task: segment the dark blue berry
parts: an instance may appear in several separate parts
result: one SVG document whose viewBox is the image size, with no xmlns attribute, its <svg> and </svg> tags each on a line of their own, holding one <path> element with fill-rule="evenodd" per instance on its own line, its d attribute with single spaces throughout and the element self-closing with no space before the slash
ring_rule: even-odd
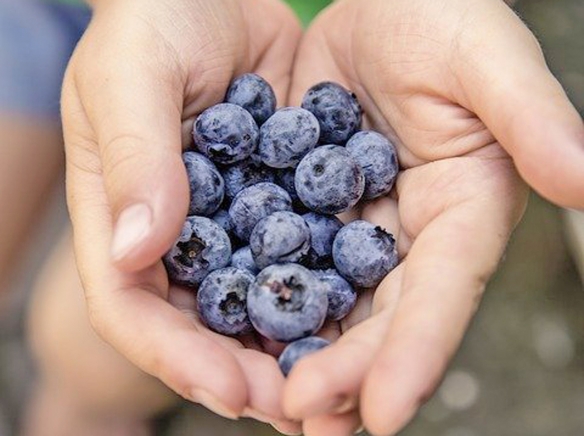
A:
<svg viewBox="0 0 584 436">
<path fill-rule="evenodd" d="M 334 321 L 340 321 L 349 314 L 356 304 L 357 298 L 357 294 L 354 288 L 334 269 L 316 270 L 313 272 L 323 281 L 329 285 L 327 296 L 328 301 L 327 319 Z"/>
<path fill-rule="evenodd" d="M 260 270 L 255 263 L 251 250 L 250 246 L 246 246 L 239 249 L 232 254 L 231 262 L 231 266 L 241 269 L 245 269 L 256 276 L 260 271 Z"/>
<path fill-rule="evenodd" d="M 229 215 L 228 211 L 224 209 L 219 209 L 215 214 L 211 216 L 211 219 L 221 226 L 224 229 L 228 235 L 231 235 L 232 229 L 232 224 Z"/>
<path fill-rule="evenodd" d="M 320 143 L 325 144 L 345 144 L 348 139 L 359 129 L 361 122 L 361 108 L 355 95 L 351 93 L 341 86 L 335 83 L 329 82 L 322 82 L 310 88 L 304 97 L 302 103 L 302 107 L 313 113 L 318 120 L 321 128 Z"/>
<path fill-rule="evenodd" d="M 228 89 L 225 101 L 240 106 L 250 113 L 258 125 L 263 124 L 274 112 L 276 108 L 276 97 L 274 91 L 267 81 L 256 74 L 251 73 L 240 76 L 233 81 Z"/>
<path fill-rule="evenodd" d="M 301 262 L 308 253 L 310 249 L 310 230 L 307 224 L 302 217 L 294 213 L 286 211 L 282 211 L 273 213 L 259 221 L 253 230 L 250 237 L 250 246 L 256 265 L 261 269 L 275 263 L 280 263 Z"/>
<path fill-rule="evenodd" d="M 251 115 L 241 107 L 233 104 L 223 103 L 211 107 L 201 113 L 194 123 L 193 134 L 195 144 L 201 152 L 215 162 L 223 164 L 231 164 L 248 158 L 256 149 L 259 133 L 258 127 Z"/>
<path fill-rule="evenodd" d="M 276 170 L 275 175 L 275 183 L 277 184 L 287 191 L 290 196 L 291 197 L 294 211 L 298 213 L 304 213 L 308 210 L 304 204 L 300 200 L 297 194 L 295 186 L 295 169 L 288 168 L 284 169 Z"/>
<path fill-rule="evenodd" d="M 202 282 L 197 293 L 197 299 L 198 313 L 202 321 L 212 330 L 221 334 L 234 336 L 251 332 L 253 328 L 247 314 L 247 291 L 255 277 L 247 271 L 231 267 L 227 267 L 211 272 Z"/>
<path fill-rule="evenodd" d="M 248 314 L 255 329 L 264 336 L 275 341 L 289 342 L 312 335 L 318 331 L 322 326 L 326 317 L 328 301 L 327 296 L 327 285 L 323 282 L 311 271 L 297 264 L 276 264 L 268 267 L 261 271 L 248 291 Z"/>
<path fill-rule="evenodd" d="M 332 247 L 334 239 L 338 231 L 343 227 L 343 223 L 339 219 L 334 216 L 328 215 L 322 215 L 312 212 L 302 215 L 302 217 L 309 226 L 311 235 L 311 248 L 305 263 L 311 268 L 316 269 L 326 269 L 334 267 L 332 256 Z"/>
<path fill-rule="evenodd" d="M 398 258 L 395 241 L 392 235 L 380 227 L 362 220 L 352 221 L 338 232 L 333 244 L 333 257 L 335 265 L 339 273 L 355 285 L 361 287 L 368 288 L 377 286 L 382 279 L 398 264 Z"/>
<path fill-rule="evenodd" d="M 356 205 L 364 191 L 365 184 L 363 172 L 358 164 L 344 147 L 332 145 L 326 145 L 317 148 L 303 158 L 296 170 L 295 179 L 295 186 L 299 197 L 306 206 L 313 211 L 324 214 L 337 214 L 345 211 Z"/>
<path fill-rule="evenodd" d="M 231 245 L 227 233 L 214 221 L 205 217 L 190 216 L 186 219 L 179 237 L 170 250 L 163 258 L 170 280 L 175 283 L 195 288 L 210 272 L 228 265 L 231 257 Z"/>
<path fill-rule="evenodd" d="M 263 182 L 246 188 L 239 192 L 232 202 L 229 211 L 235 234 L 243 241 L 248 241 L 252 231 L 256 224 L 263 218 L 277 211 L 292 211 L 292 206 L 290 197 L 284 189 L 272 183 Z"/>
<path fill-rule="evenodd" d="M 272 169 L 269 168 L 252 158 L 250 158 L 234 165 L 224 168 L 222 173 L 225 183 L 225 194 L 228 200 L 232 201 L 235 196 L 242 190 L 247 187 L 263 182 L 274 182 L 275 176 Z"/>
<path fill-rule="evenodd" d="M 346 148 L 353 157 L 359 164 L 363 170 L 365 178 L 365 189 L 363 198 L 368 200 L 376 198 L 386 194 L 390 191 L 393 186 L 399 170 L 396 150 L 392 143 L 382 135 L 376 132 L 370 131 L 363 131 L 355 134 L 346 144 Z"/>
<path fill-rule="evenodd" d="M 311 113 L 304 109 L 293 107 L 287 107 L 279 110 L 265 122 L 260 131 L 258 154 L 264 164 L 273 168 L 292 168 L 297 166 L 301 159 L 305 155 L 315 147 L 319 139 L 320 130 L 318 121 Z"/>
<path fill-rule="evenodd" d="M 328 346 L 331 343 L 327 340 L 319 337 L 312 336 L 310 337 L 304 338 L 291 343 L 284 349 L 278 360 L 280 368 L 284 376 L 288 376 L 294 365 L 302 358 Z"/>
<path fill-rule="evenodd" d="M 224 182 L 222 177 L 213 163 L 206 157 L 200 153 L 192 152 L 185 152 L 182 156 L 186 168 L 190 189 L 190 196 L 189 215 L 209 216 L 215 212 L 220 206 L 223 200 L 224 194 Z"/>
</svg>

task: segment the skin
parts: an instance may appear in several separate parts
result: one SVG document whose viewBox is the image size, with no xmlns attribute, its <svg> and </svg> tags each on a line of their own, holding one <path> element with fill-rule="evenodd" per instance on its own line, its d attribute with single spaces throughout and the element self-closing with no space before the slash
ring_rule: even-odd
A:
<svg viewBox="0 0 584 436">
<path fill-rule="evenodd" d="M 584 207 L 583 122 L 548 69 L 535 39 L 505 4 L 492 0 L 340 0 L 319 18 L 305 36 L 297 54 L 290 90 L 292 59 L 301 32 L 291 13 L 274 0 L 165 1 L 105 0 L 96 5 L 96 16 L 70 64 L 63 91 L 63 118 L 67 151 L 68 199 L 73 221 L 78 265 L 85 290 L 89 318 L 97 333 L 144 372 L 155 376 L 179 394 L 230 418 L 247 414 L 268 422 L 280 421 L 279 429 L 289 433 L 300 429 L 283 416 L 301 421 L 306 435 L 351 434 L 363 423 L 373 435 L 391 435 L 403 427 L 436 387 L 479 302 L 482 292 L 525 208 L 527 190 L 514 168 L 540 193 L 563 206 Z M 275 350 L 274 344 L 249 344 L 213 335 L 195 321 L 192 299 L 173 300 L 160 259 L 178 234 L 187 211 L 187 180 L 179 157 L 196 113 L 221 100 L 231 78 L 247 71 L 257 72 L 274 85 L 280 103 L 298 105 L 306 89 L 323 79 L 338 81 L 356 92 L 368 116 L 367 123 L 394 139 L 404 170 L 397 182 L 398 207 L 395 199 L 382 198 L 366 207 L 361 216 L 389 228 L 397 237 L 404 262 L 385 279 L 375 293 L 362 296 L 355 312 L 340 325 L 329 325 L 324 334 L 328 338 L 341 337 L 334 345 L 302 361 L 292 372 L 285 386 L 274 359 L 259 350 Z M 129 239 L 124 209 L 139 204 L 144 231 Z"/>
<path fill-rule="evenodd" d="M 359 306 L 358 314 L 342 325 L 343 335 L 330 347 L 300 362 L 290 375 L 284 393 L 284 409 L 288 416 L 303 421 L 305 435 L 350 434 L 362 423 L 374 436 L 393 435 L 405 426 L 435 390 L 480 301 L 488 279 L 494 271 L 512 231 L 524 211 L 527 191 L 514 168 L 540 193 L 563 206 L 583 207 L 584 175 L 579 167 L 584 163 L 584 129 L 581 119 L 548 69 L 535 38 L 505 4 L 490 0 L 429 1 L 425 0 L 341 0 L 316 20 L 299 49 L 291 92 L 291 104 L 299 102 L 306 89 L 324 78 L 335 80 L 355 90 L 368 116 L 368 123 L 397 141 L 399 157 L 404 169 L 397 180 L 398 205 L 394 199 L 380 199 L 362 210 L 363 218 L 384 225 L 396 235 L 403 263 L 379 285 L 370 307 Z"/>
<path fill-rule="evenodd" d="M 266 78 L 273 86 L 280 102 L 286 100 L 293 57 L 300 34 L 300 28 L 292 12 L 279 2 L 271 0 L 169 1 L 152 0 L 96 1 L 94 18 L 71 60 L 64 83 L 62 103 L 67 158 L 68 202 L 72 218 L 77 259 L 88 305 L 88 316 L 96 332 L 138 368 L 158 378 L 186 399 L 203 404 L 221 415 L 233 418 L 245 414 L 270 422 L 285 421 L 279 399 L 284 381 L 274 358 L 258 350 L 246 349 L 240 342 L 213 334 L 171 303 L 167 277 L 160 258 L 179 233 L 187 211 L 188 189 L 186 174 L 180 159 L 181 148 L 187 145 L 195 116 L 205 108 L 222 100 L 231 79 L 250 70 Z M 114 232 L 123 233 L 118 221 L 123 210 L 137 203 L 147 210 L 147 229 L 133 246 L 121 251 L 111 248 Z M 279 426 L 285 430 L 289 424 L 280 422 Z"/>
</svg>

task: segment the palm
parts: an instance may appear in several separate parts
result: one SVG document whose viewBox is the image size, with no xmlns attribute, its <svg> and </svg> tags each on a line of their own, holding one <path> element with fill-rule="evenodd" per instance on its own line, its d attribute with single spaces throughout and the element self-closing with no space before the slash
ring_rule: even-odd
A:
<svg viewBox="0 0 584 436">
<path fill-rule="evenodd" d="M 335 345 L 299 364 L 286 384 L 284 408 L 293 418 L 304 419 L 306 434 L 325 434 L 333 429 L 355 430 L 361 418 L 354 410 L 360 401 L 361 417 L 372 432 L 382 434 L 399 429 L 436 386 L 450 358 L 455 351 L 476 308 L 487 280 L 496 267 L 510 233 L 522 214 L 526 199 L 526 190 L 515 172 L 512 160 L 500 146 L 478 115 L 452 63 L 453 57 L 464 55 L 465 40 L 456 42 L 461 23 L 461 2 L 430 2 L 392 1 L 392 7 L 383 7 L 383 0 L 352 1 L 346 0 L 338 3 L 320 17 L 307 34 L 299 52 L 291 94 L 292 103 L 297 103 L 308 86 L 323 80 L 334 80 L 345 84 L 358 94 L 366 115 L 365 124 L 385 133 L 397 144 L 402 169 L 393 198 L 380 199 L 364 207 L 361 213 L 364 218 L 384 226 L 396 235 L 402 262 L 378 287 L 370 308 L 372 316 L 360 323 L 367 315 L 367 302 L 361 302 L 359 313 L 343 325 L 344 334 Z M 440 15 L 440 23 L 430 18 Z"/>
</svg>

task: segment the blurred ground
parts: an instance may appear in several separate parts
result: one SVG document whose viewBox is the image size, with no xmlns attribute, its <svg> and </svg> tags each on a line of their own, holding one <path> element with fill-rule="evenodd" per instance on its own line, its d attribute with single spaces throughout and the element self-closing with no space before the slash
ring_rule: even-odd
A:
<svg viewBox="0 0 584 436">
<path fill-rule="evenodd" d="M 525 218 L 513 237 L 500 270 L 490 284 L 483 304 L 440 390 L 411 426 L 403 432 L 403 436 L 581 436 L 584 432 L 584 293 L 568 251 L 560 211 L 534 195 Z M 584 113 L 584 2 L 580 0 L 525 0 L 518 5 L 521 14 L 541 40 L 552 68 L 567 88 L 573 101 Z M 15 424 L 31 382 L 32 373 L 22 340 L 23 292 L 12 303 L 12 309 L 0 325 L 0 436 L 16 435 Z M 276 435 L 269 427 L 246 421 L 232 423 L 211 415 L 200 408 L 188 406 L 166 419 L 159 433 L 163 436 L 252 436 Z M 28 272 L 37 270 L 57 231 L 58 223 L 63 221 L 63 211 L 56 208 L 43 232 L 45 242 L 37 244 L 18 284 L 21 289 L 29 288 L 32 277 Z"/>
</svg>

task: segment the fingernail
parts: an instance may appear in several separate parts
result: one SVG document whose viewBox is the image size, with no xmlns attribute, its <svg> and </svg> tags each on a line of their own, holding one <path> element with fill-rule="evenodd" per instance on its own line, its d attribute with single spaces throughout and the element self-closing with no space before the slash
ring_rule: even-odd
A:
<svg viewBox="0 0 584 436">
<path fill-rule="evenodd" d="M 191 401 L 198 403 L 204 406 L 215 413 L 229 419 L 236 420 L 240 417 L 238 413 L 230 409 L 217 399 L 215 396 L 204 390 L 198 389 L 194 389 L 191 393 L 190 397 Z"/>
<path fill-rule="evenodd" d="M 119 260 L 123 258 L 140 244 L 150 231 L 152 219 L 152 213 L 150 207 L 145 204 L 135 204 L 128 207 L 121 212 L 115 225 L 111 248 L 111 255 L 114 260 Z"/>
<path fill-rule="evenodd" d="M 261 422 L 266 423 L 272 423 L 277 420 L 276 419 L 276 418 L 268 416 L 268 415 L 253 409 L 246 407 L 243 412 L 242 416 L 254 419 Z"/>
<path fill-rule="evenodd" d="M 362 426 L 360 426 L 356 431 L 354 434 L 357 435 L 364 431 L 364 427 Z"/>
<path fill-rule="evenodd" d="M 290 431 L 289 429 L 285 429 L 281 427 L 280 428 L 278 423 L 273 422 L 269 424 L 277 431 L 282 434 L 289 435 L 289 436 L 296 435 L 303 435 L 302 431 L 298 431 L 296 430 Z"/>
</svg>

